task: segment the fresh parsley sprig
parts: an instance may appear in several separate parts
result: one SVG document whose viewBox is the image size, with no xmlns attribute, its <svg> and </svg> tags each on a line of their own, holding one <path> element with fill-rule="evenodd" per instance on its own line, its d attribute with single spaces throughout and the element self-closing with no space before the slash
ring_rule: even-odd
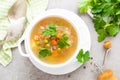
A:
<svg viewBox="0 0 120 80">
<path fill-rule="evenodd" d="M 77 58 L 78 62 L 83 63 L 84 63 L 90 60 L 90 52 L 88 51 L 84 52 L 83 49 L 81 49 L 78 54 L 76 58 Z"/>
<path fill-rule="evenodd" d="M 103 41 L 106 37 L 110 36 L 114 36 L 113 37 L 117 35 L 120 31 L 120 7 L 119 9 L 120 4 L 120 0 L 81 0 L 79 4 L 80 13 L 85 13 L 89 10 L 87 9 L 91 9 L 91 11 L 94 15 L 93 19 L 94 27 L 96 31 L 98 34 L 98 42 L 99 42 Z"/>
</svg>

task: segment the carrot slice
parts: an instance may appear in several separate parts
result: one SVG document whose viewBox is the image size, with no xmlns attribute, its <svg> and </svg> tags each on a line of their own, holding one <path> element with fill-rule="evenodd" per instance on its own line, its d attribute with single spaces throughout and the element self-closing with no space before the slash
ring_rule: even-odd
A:
<svg viewBox="0 0 120 80">
<path fill-rule="evenodd" d="M 59 55 L 58 54 L 57 50 L 53 50 L 52 55 L 53 56 L 55 57 Z"/>
<path fill-rule="evenodd" d="M 41 35 L 40 38 L 42 39 L 46 39 L 44 38 L 46 37 Z"/>
<path fill-rule="evenodd" d="M 57 45 L 57 41 L 55 40 L 51 40 L 51 44 L 52 46 L 56 46 Z"/>
<path fill-rule="evenodd" d="M 60 39 L 62 36 L 62 35 L 63 34 L 59 33 L 55 36 Z"/>
<path fill-rule="evenodd" d="M 47 25 L 46 22 L 43 21 L 39 24 L 42 26 L 46 26 Z"/>
</svg>

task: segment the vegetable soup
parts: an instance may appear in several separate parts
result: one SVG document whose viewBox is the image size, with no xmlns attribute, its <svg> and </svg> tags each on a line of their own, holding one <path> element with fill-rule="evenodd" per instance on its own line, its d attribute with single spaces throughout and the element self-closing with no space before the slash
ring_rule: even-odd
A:
<svg viewBox="0 0 120 80">
<path fill-rule="evenodd" d="M 58 17 L 49 17 L 45 18 L 38 22 L 33 29 L 30 36 L 30 45 L 33 52 L 35 56 L 41 60 L 42 61 L 49 64 L 58 64 L 63 63 L 71 58 L 75 51 L 77 47 L 78 39 L 77 33 L 76 33 L 75 29 L 74 29 L 72 24 L 71 24 L 66 20 L 62 18 Z"/>
</svg>

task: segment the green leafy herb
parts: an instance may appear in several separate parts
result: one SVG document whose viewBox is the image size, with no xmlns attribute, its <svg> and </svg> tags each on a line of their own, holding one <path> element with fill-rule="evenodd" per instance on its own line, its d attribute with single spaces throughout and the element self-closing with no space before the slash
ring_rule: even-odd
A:
<svg viewBox="0 0 120 80">
<path fill-rule="evenodd" d="M 98 41 L 100 42 L 104 40 L 107 36 L 116 36 L 120 31 L 120 7 L 119 9 L 120 4 L 120 0 L 81 0 L 79 4 L 80 13 L 85 13 L 89 10 L 87 9 L 91 9 L 91 11 L 94 15 L 93 21 L 94 25 L 94 27 L 96 31 L 98 34 Z"/>
<path fill-rule="evenodd" d="M 49 28 L 55 31 L 56 31 L 56 27 L 55 24 L 48 24 Z"/>
<path fill-rule="evenodd" d="M 63 34 L 59 41 L 58 42 L 59 47 L 62 48 L 66 46 L 70 46 L 67 42 L 68 38 L 66 34 Z"/>
<path fill-rule="evenodd" d="M 41 34 L 46 35 L 52 35 L 52 36 L 57 34 L 57 32 L 51 29 L 47 29 Z"/>
<path fill-rule="evenodd" d="M 88 12 L 87 11 L 90 6 L 91 2 L 91 0 L 81 0 L 79 6 L 81 14 L 82 13 Z"/>
<path fill-rule="evenodd" d="M 46 56 L 51 54 L 51 51 L 45 48 L 42 48 L 39 53 L 39 57 L 41 58 L 46 57 Z"/>
<path fill-rule="evenodd" d="M 78 62 L 83 63 L 84 63 L 90 60 L 90 57 L 89 53 L 90 55 L 89 51 L 84 52 L 83 49 L 81 49 L 78 54 L 76 58 L 77 58 Z"/>
<path fill-rule="evenodd" d="M 98 42 L 100 42 L 104 40 L 106 38 L 107 34 L 105 30 L 104 29 L 101 29 L 97 30 L 97 31 L 99 35 L 98 38 Z"/>
<path fill-rule="evenodd" d="M 48 24 L 49 29 L 44 29 L 46 30 L 41 33 L 44 35 L 52 35 L 53 36 L 57 34 L 56 28 L 55 24 Z"/>
</svg>

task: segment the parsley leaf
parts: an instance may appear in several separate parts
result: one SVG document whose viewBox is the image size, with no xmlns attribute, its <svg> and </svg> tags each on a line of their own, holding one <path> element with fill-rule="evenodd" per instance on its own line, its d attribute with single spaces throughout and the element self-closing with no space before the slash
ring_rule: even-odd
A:
<svg viewBox="0 0 120 80">
<path fill-rule="evenodd" d="M 42 58 L 46 57 L 46 56 L 51 54 L 51 51 L 45 48 L 42 48 L 39 53 L 39 57 Z"/>
<path fill-rule="evenodd" d="M 111 25 L 106 28 L 106 29 L 108 33 L 108 35 L 113 36 L 115 36 L 120 30 L 119 26 L 116 24 L 111 24 Z"/>
<path fill-rule="evenodd" d="M 59 47 L 62 48 L 66 46 L 70 46 L 67 42 L 68 38 L 66 34 L 63 34 L 59 41 L 58 42 Z"/>
<path fill-rule="evenodd" d="M 76 58 L 77 58 L 78 62 L 83 63 L 84 63 L 90 60 L 90 54 L 89 56 L 90 52 L 88 51 L 87 51 L 84 53 L 83 49 L 81 49 L 78 54 Z"/>
<path fill-rule="evenodd" d="M 43 34 L 41 35 L 52 35 L 52 36 L 57 34 L 57 32 L 53 30 L 49 29 L 47 29 L 41 33 Z"/>
<path fill-rule="evenodd" d="M 90 4 L 92 0 L 81 0 L 79 6 L 81 14 L 82 13 L 88 12 L 87 11 L 90 6 Z"/>
<path fill-rule="evenodd" d="M 42 35 L 52 35 L 53 36 L 57 34 L 56 28 L 55 24 L 48 24 L 49 29 L 44 29 L 46 30 L 42 32 Z"/>
<path fill-rule="evenodd" d="M 116 36 L 120 31 L 120 7 L 119 9 L 120 4 L 120 0 L 82 0 L 79 4 L 79 8 L 81 13 L 86 13 L 88 9 L 91 9 L 91 11 L 94 15 L 93 21 L 94 25 L 94 27 L 96 31 L 98 34 L 98 42 L 99 42 L 103 41 L 106 37 L 111 36 Z"/>
<path fill-rule="evenodd" d="M 107 34 L 105 30 L 104 29 L 100 29 L 97 31 L 99 35 L 98 38 L 98 42 L 100 42 L 104 40 L 107 36 Z"/>
<path fill-rule="evenodd" d="M 55 24 L 48 24 L 48 27 L 53 30 L 56 31 L 56 27 Z"/>
<path fill-rule="evenodd" d="M 106 22 L 101 18 L 97 16 L 94 16 L 93 20 L 94 24 L 94 27 L 97 32 L 99 29 L 103 29 L 106 24 Z"/>
</svg>

